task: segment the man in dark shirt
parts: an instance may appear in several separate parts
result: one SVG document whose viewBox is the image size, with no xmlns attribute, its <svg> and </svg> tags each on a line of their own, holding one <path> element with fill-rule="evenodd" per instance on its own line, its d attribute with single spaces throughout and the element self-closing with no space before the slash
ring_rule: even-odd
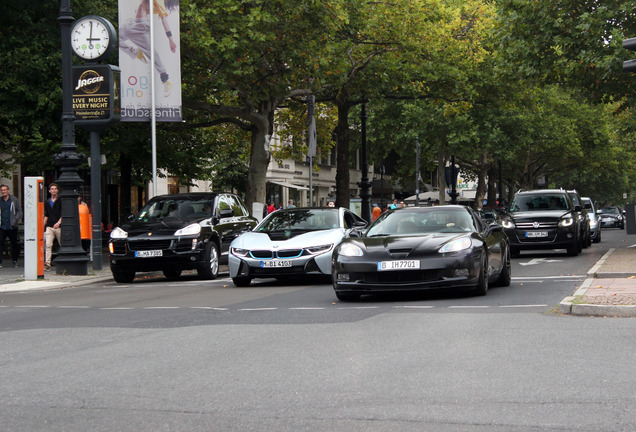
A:
<svg viewBox="0 0 636 432">
<path fill-rule="evenodd" d="M 20 252 L 20 247 L 18 237 L 18 223 L 23 215 L 20 201 L 14 196 L 10 195 L 8 186 L 3 183 L 0 187 L 0 269 L 2 266 L 2 260 L 4 253 L 5 242 L 8 235 L 11 243 L 11 254 L 14 268 L 18 266 L 18 260 Z"/>
<path fill-rule="evenodd" d="M 61 216 L 62 212 L 61 205 L 61 201 L 58 196 L 59 189 L 57 183 L 51 183 L 49 187 L 50 198 L 45 201 L 44 206 L 44 218 L 45 240 L 46 245 L 45 254 L 45 270 L 49 270 L 51 266 L 52 250 L 55 239 L 61 244 Z"/>
</svg>

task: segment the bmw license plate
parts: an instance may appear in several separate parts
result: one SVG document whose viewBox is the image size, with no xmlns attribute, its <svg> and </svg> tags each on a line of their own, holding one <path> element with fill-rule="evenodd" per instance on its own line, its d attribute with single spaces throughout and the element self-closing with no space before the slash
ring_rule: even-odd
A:
<svg viewBox="0 0 636 432">
<path fill-rule="evenodd" d="M 548 237 L 548 232 L 546 231 L 529 231 L 531 232 L 526 232 L 526 237 L 529 238 L 539 238 Z"/>
<path fill-rule="evenodd" d="M 139 258 L 154 257 L 159 257 L 163 256 L 162 250 L 148 250 L 146 251 L 136 251 L 135 253 L 135 257 Z"/>
<path fill-rule="evenodd" d="M 273 268 L 288 267 L 292 267 L 292 263 L 291 260 L 273 260 L 269 261 L 261 261 L 260 263 L 260 267 L 263 268 Z"/>
<path fill-rule="evenodd" d="M 395 260 L 393 261 L 383 261 L 377 263 L 377 270 L 380 271 L 401 270 L 405 270 L 420 269 L 420 260 Z"/>
</svg>

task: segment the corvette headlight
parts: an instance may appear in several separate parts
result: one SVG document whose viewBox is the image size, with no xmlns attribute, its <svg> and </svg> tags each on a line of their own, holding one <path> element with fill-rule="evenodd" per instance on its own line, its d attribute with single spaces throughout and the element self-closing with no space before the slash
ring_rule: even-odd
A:
<svg viewBox="0 0 636 432">
<path fill-rule="evenodd" d="M 234 248 L 231 248 L 231 253 L 236 256 L 241 257 L 246 257 L 249 252 L 250 251 L 246 249 L 236 248 L 232 247 Z"/>
<path fill-rule="evenodd" d="M 566 227 L 570 226 L 574 223 L 574 219 L 571 217 L 567 217 L 561 219 L 558 224 L 559 227 Z"/>
<path fill-rule="evenodd" d="M 447 243 L 439 249 L 438 253 L 444 253 L 455 252 L 468 249 L 472 246 L 472 240 L 468 237 L 462 237 L 464 238 L 457 239 Z"/>
<path fill-rule="evenodd" d="M 118 227 L 114 229 L 111 232 L 110 238 L 113 239 L 123 239 L 128 237 L 128 233 L 120 228 Z"/>
<path fill-rule="evenodd" d="M 305 250 L 309 253 L 313 255 L 321 254 L 327 252 L 331 249 L 333 245 L 331 244 L 327 244 L 329 245 L 324 245 L 305 248 Z"/>
<path fill-rule="evenodd" d="M 174 236 L 179 237 L 179 236 L 198 235 L 201 231 L 201 226 L 197 223 L 198 224 L 193 224 L 181 229 L 177 230 L 174 234 Z"/>
<path fill-rule="evenodd" d="M 502 222 L 502 224 L 503 228 L 508 229 L 510 229 L 515 228 L 515 225 L 513 221 L 509 219 L 504 219 Z"/>
<path fill-rule="evenodd" d="M 350 243 L 345 243 L 341 245 L 339 252 L 340 255 L 345 256 L 351 257 L 354 256 L 362 256 L 363 252 L 361 248 L 354 244 Z"/>
</svg>

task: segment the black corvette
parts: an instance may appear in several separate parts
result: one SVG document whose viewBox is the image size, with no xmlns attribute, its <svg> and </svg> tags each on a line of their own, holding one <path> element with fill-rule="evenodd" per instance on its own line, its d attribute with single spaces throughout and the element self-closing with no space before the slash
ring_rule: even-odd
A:
<svg viewBox="0 0 636 432">
<path fill-rule="evenodd" d="M 343 301 L 357 300 L 364 294 L 444 288 L 472 288 L 476 295 L 485 295 L 491 282 L 507 287 L 511 282 L 510 249 L 507 237 L 501 226 L 495 223 L 487 225 L 476 212 L 466 207 L 450 205 L 446 206 L 401 208 L 383 213 L 367 231 L 354 232 L 335 249 L 333 255 L 332 278 L 336 296 Z"/>
</svg>

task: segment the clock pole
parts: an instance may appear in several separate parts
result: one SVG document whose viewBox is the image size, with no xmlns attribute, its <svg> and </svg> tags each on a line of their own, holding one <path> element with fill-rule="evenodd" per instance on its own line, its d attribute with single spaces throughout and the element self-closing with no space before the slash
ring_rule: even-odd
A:
<svg viewBox="0 0 636 432">
<path fill-rule="evenodd" d="M 83 182 L 77 172 L 77 168 L 84 160 L 85 156 L 76 152 L 74 125 L 75 118 L 72 107 L 72 69 L 71 26 L 73 19 L 69 0 L 62 0 L 58 18 L 61 29 L 63 103 L 62 108 L 62 144 L 59 153 L 54 155 L 54 159 L 60 170 L 60 175 L 57 181 L 61 189 L 60 197 L 62 206 L 61 243 L 55 263 L 57 274 L 80 275 L 86 275 L 89 259 L 81 246 L 81 241 L 78 206 L 78 194 L 77 190 Z"/>
</svg>

